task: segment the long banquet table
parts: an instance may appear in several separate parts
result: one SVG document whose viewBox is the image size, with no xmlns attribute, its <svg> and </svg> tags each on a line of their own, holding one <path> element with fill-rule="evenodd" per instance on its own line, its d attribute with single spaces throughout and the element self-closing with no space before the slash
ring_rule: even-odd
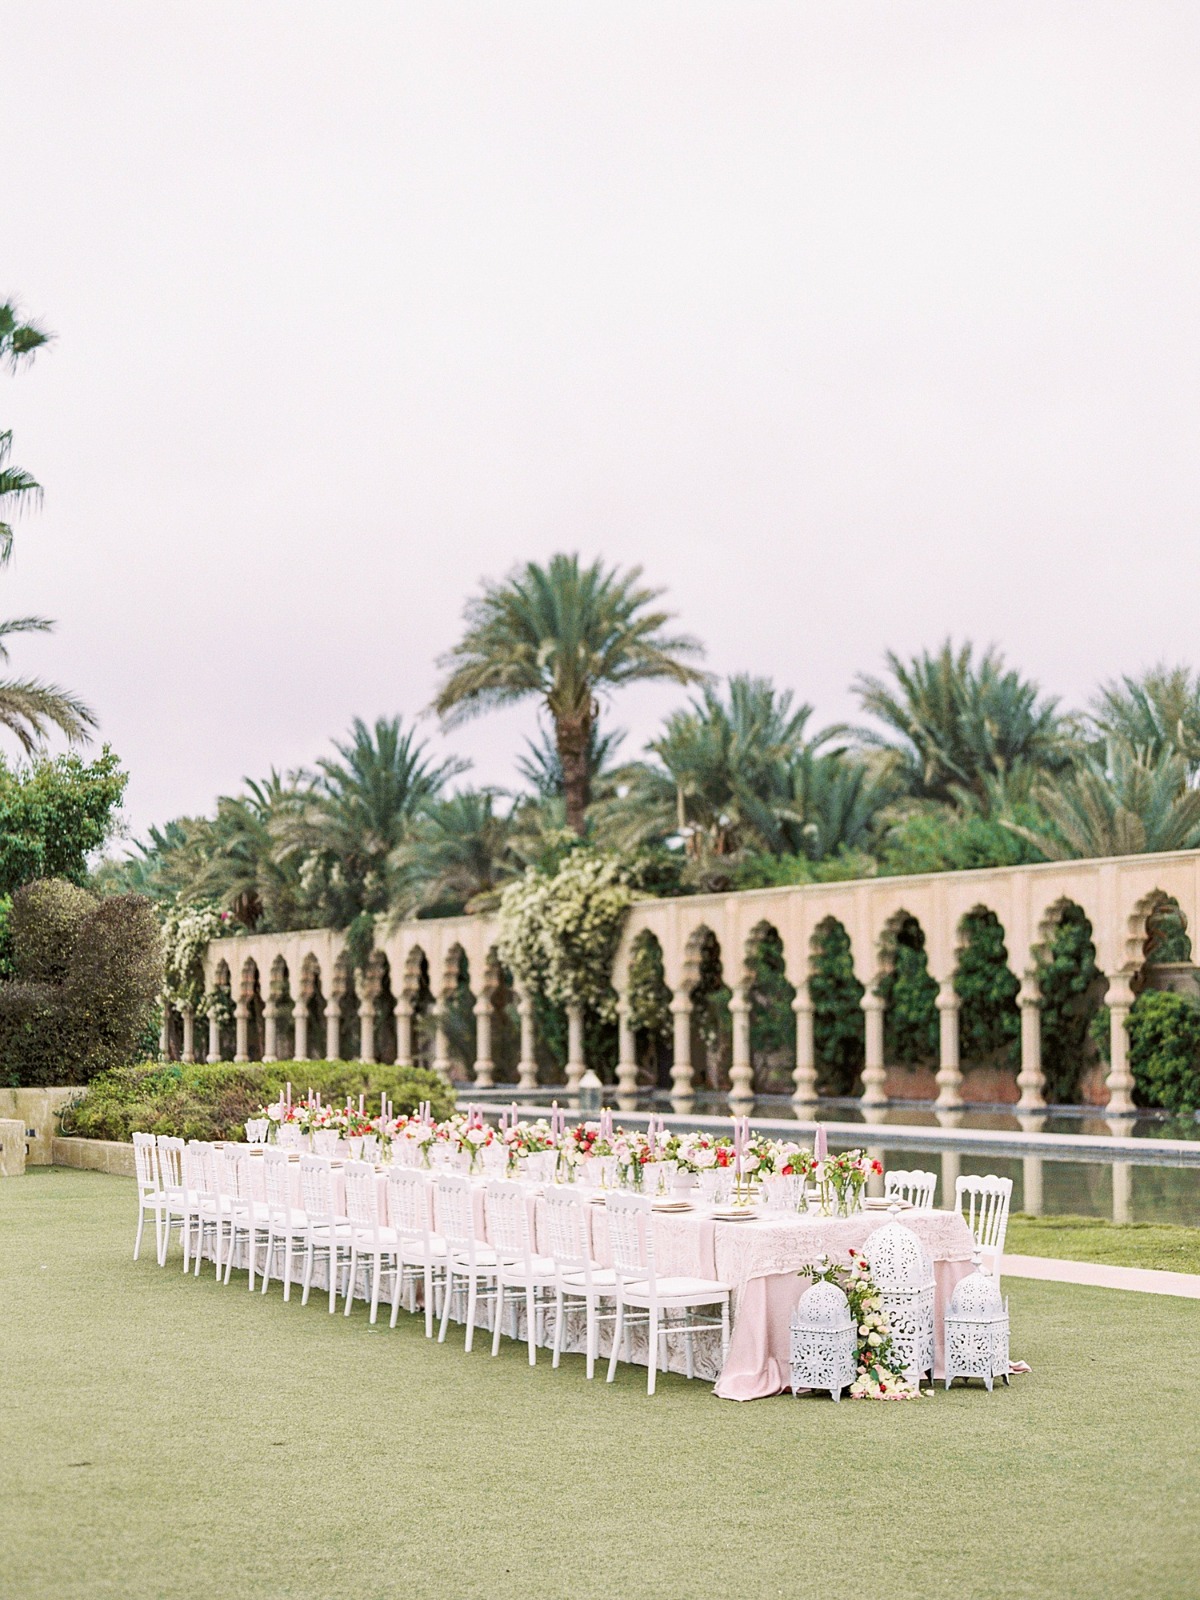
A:
<svg viewBox="0 0 1200 1600">
<path fill-rule="evenodd" d="M 847 1262 L 849 1249 L 864 1249 L 872 1231 L 890 1219 L 886 1211 L 868 1210 L 849 1218 L 830 1218 L 812 1214 L 761 1214 L 738 1222 L 714 1218 L 710 1209 L 696 1202 L 688 1212 L 661 1211 L 654 1214 L 656 1268 L 661 1275 L 699 1277 L 724 1282 L 732 1288 L 732 1327 L 728 1356 L 722 1367 L 716 1338 L 695 1340 L 695 1374 L 714 1382 L 718 1397 L 744 1401 L 774 1395 L 789 1388 L 790 1317 L 810 1279 L 798 1274 L 825 1254 L 832 1262 Z M 918 1235 L 933 1263 L 935 1282 L 935 1373 L 942 1374 L 943 1314 L 956 1281 L 970 1271 L 974 1241 L 966 1223 L 958 1212 L 906 1210 L 900 1219 Z M 602 1265 L 612 1264 L 604 1204 L 587 1203 L 593 1256 Z M 548 1253 L 542 1222 L 541 1184 L 526 1184 L 537 1249 Z M 484 1178 L 474 1180 L 477 1236 L 486 1240 Z M 583 1348 L 582 1315 L 570 1317 L 564 1348 Z M 381 1216 L 387 1209 L 386 1170 L 377 1171 Z M 683 1351 L 672 1338 L 669 1351 L 671 1368 L 683 1369 Z M 634 1359 L 646 1359 L 644 1335 L 634 1342 Z M 335 1196 L 341 1197 L 340 1163 L 334 1162 Z M 294 1278 L 301 1278 L 303 1251 L 293 1261 Z M 606 1327 L 601 1326 L 601 1353 L 607 1356 Z M 298 1164 L 294 1199 L 300 1203 Z M 431 1208 L 436 1202 L 433 1181 L 429 1184 Z"/>
</svg>

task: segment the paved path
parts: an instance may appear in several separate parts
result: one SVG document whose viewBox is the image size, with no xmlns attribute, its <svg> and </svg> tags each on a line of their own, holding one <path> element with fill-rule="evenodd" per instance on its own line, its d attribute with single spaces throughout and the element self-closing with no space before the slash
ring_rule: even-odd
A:
<svg viewBox="0 0 1200 1600">
<path fill-rule="evenodd" d="M 1200 1275 L 1164 1271 L 1005 1253 L 1003 1260 L 1003 1275 L 1168 1295 L 1200 1300 Z"/>
</svg>

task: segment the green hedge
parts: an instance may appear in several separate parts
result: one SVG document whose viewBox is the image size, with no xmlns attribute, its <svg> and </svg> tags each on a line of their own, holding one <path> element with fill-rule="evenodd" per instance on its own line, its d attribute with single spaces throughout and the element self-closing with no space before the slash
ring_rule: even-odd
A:
<svg viewBox="0 0 1200 1600">
<path fill-rule="evenodd" d="M 421 1100 L 430 1100 L 434 1117 L 443 1118 L 454 1110 L 455 1092 L 429 1069 L 356 1062 L 311 1061 L 193 1064 L 149 1062 L 110 1070 L 97 1076 L 62 1117 L 63 1134 L 101 1139 L 128 1141 L 134 1131 L 203 1139 L 244 1137 L 244 1122 L 263 1104 L 276 1100 L 287 1081 L 292 1082 L 293 1098 L 302 1098 L 310 1088 L 334 1103 L 366 1093 L 368 1108 L 378 1112 L 380 1095 L 385 1092 L 399 1114 L 414 1111 Z"/>
</svg>

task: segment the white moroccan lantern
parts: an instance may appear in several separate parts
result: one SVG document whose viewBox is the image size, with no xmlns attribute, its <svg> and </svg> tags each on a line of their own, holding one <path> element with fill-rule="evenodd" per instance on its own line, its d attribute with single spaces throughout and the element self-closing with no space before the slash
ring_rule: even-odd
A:
<svg viewBox="0 0 1200 1600">
<path fill-rule="evenodd" d="M 974 1271 L 956 1284 L 945 1317 L 945 1387 L 949 1388 L 954 1376 L 982 1378 L 990 1393 L 995 1377 L 1001 1377 L 1008 1386 L 1010 1365 L 1008 1310 L 994 1278 L 980 1268 L 980 1251 L 973 1252 Z"/>
<path fill-rule="evenodd" d="M 915 1231 L 894 1220 L 900 1213 L 895 1205 L 890 1212 L 893 1219 L 870 1234 L 862 1248 L 870 1264 L 871 1277 L 880 1298 L 882 1311 L 890 1327 L 895 1366 L 914 1382 L 928 1372 L 932 1378 L 934 1359 L 934 1277 L 932 1263 Z"/>
<path fill-rule="evenodd" d="M 847 1297 L 840 1287 L 828 1281 L 817 1281 L 802 1295 L 791 1322 L 791 1385 L 794 1396 L 801 1388 L 828 1389 L 834 1401 L 839 1401 L 843 1387 L 853 1383 L 856 1377 L 856 1332 Z"/>
</svg>

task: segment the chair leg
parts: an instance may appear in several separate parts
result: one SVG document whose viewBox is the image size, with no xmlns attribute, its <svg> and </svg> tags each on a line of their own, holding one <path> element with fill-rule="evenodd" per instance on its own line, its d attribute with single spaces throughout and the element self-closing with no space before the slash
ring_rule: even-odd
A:
<svg viewBox="0 0 1200 1600">
<path fill-rule="evenodd" d="M 345 1309 L 344 1313 L 348 1318 L 350 1314 L 355 1292 L 358 1261 L 356 1244 L 351 1245 L 349 1279 L 345 1293 Z M 333 1309 L 333 1304 L 331 1299 L 331 1312 Z"/>
<path fill-rule="evenodd" d="M 273 1253 L 277 1243 L 273 1228 L 269 1226 L 267 1232 L 264 1268 L 262 1274 L 261 1294 L 266 1295 L 271 1273 Z"/>
<path fill-rule="evenodd" d="M 686 1321 L 684 1329 L 686 1370 L 686 1376 L 690 1380 L 694 1379 L 694 1361 L 693 1338 L 690 1321 Z M 690 1313 L 685 1313 L 685 1316 L 690 1316 Z"/>
<path fill-rule="evenodd" d="M 372 1288 L 369 1321 L 372 1325 L 376 1324 L 380 1289 L 380 1285 L 382 1266 L 382 1255 L 377 1251 L 374 1256 L 373 1263 Z M 399 1269 L 397 1264 L 397 1273 Z"/>
<path fill-rule="evenodd" d="M 289 1301 L 292 1276 L 293 1256 L 293 1237 L 290 1228 L 285 1240 L 284 1261 L 283 1298 L 285 1303 Z"/>
<path fill-rule="evenodd" d="M 145 1208 L 141 1202 L 141 1198 L 139 1195 L 139 1207 L 138 1222 L 135 1240 L 135 1246 L 133 1258 L 136 1262 L 139 1258 L 140 1248 L 143 1235 L 145 1216 Z"/>
<path fill-rule="evenodd" d="M 606 1381 L 610 1383 L 614 1381 L 618 1357 L 621 1349 L 622 1337 L 624 1330 L 624 1301 L 618 1297 L 616 1307 L 616 1316 L 608 1372 Z"/>
<path fill-rule="evenodd" d="M 426 1337 L 431 1339 L 433 1335 L 434 1295 L 434 1283 L 432 1262 L 427 1256 L 423 1268 L 423 1281 L 424 1289 Z M 414 1276 L 412 1284 L 413 1305 L 415 1310 L 415 1293 L 416 1285 Z"/>
<path fill-rule="evenodd" d="M 438 1337 L 438 1342 L 442 1344 L 445 1340 L 454 1285 L 454 1275 L 452 1269 L 447 1264 L 445 1285 L 443 1292 L 443 1302 L 441 1319 Z"/>
<path fill-rule="evenodd" d="M 498 1278 L 497 1285 L 498 1306 L 493 1321 L 492 1347 L 491 1351 L 493 1358 L 498 1354 L 501 1336 L 502 1322 L 501 1310 L 504 1297 L 504 1287 Z"/>
<path fill-rule="evenodd" d="M 404 1268 L 401 1255 L 398 1250 L 396 1261 L 396 1270 L 391 1301 L 389 1327 L 394 1329 L 397 1324 L 404 1279 Z"/>
<path fill-rule="evenodd" d="M 657 1305 L 653 1304 L 649 1307 L 647 1362 L 648 1373 L 647 1392 L 651 1397 L 655 1392 L 659 1353 L 659 1318 Z"/>
<path fill-rule="evenodd" d="M 190 1210 L 184 1210 L 181 1228 L 183 1255 L 183 1263 L 182 1270 L 185 1275 L 189 1271 L 190 1257 L 191 1215 Z"/>
<path fill-rule="evenodd" d="M 723 1367 L 728 1355 L 730 1332 L 730 1312 L 728 1296 L 721 1301 L 721 1346 L 722 1365 Z"/>
<path fill-rule="evenodd" d="M 465 1342 L 465 1352 L 469 1354 L 472 1348 L 478 1293 L 478 1280 L 476 1272 L 472 1270 L 469 1275 L 468 1285 L 466 1333 Z"/>
<path fill-rule="evenodd" d="M 555 1294 L 555 1327 L 553 1343 L 552 1369 L 559 1369 L 560 1363 L 564 1306 L 563 1294 L 561 1287 L 556 1287 Z"/>
<path fill-rule="evenodd" d="M 311 1238 L 306 1241 L 305 1264 L 303 1278 L 303 1286 L 301 1303 L 302 1307 L 307 1305 L 310 1291 L 314 1251 L 314 1247 Z"/>
<path fill-rule="evenodd" d="M 532 1280 L 527 1284 L 525 1297 L 527 1322 L 527 1342 L 530 1366 L 536 1366 L 537 1327 L 539 1314 L 536 1304 L 536 1293 Z"/>
<path fill-rule="evenodd" d="M 597 1307 L 593 1297 L 589 1296 L 585 1299 L 586 1315 L 586 1376 L 589 1381 L 593 1378 L 598 1344 L 598 1322 Z"/>
</svg>

